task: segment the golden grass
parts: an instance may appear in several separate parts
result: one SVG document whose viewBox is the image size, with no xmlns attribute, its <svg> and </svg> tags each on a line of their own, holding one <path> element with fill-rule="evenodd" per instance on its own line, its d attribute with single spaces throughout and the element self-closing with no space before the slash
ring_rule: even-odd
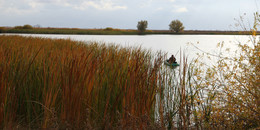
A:
<svg viewBox="0 0 260 130">
<path fill-rule="evenodd" d="M 141 50 L 141 48 L 122 48 L 113 45 L 107 46 L 103 44 L 91 43 L 85 44 L 68 40 L 63 40 L 59 39 L 55 40 L 50 39 L 14 36 L 0 36 L 0 55 L 1 59 L 0 66 L 0 78 L 1 76 L 0 86 L 1 94 L 0 121 L 5 121 L 0 125 L 6 127 L 7 122 L 27 127 L 45 128 L 70 127 L 85 128 L 86 124 L 97 127 L 99 126 L 109 128 L 114 127 L 120 120 L 121 124 L 126 124 L 133 117 L 140 117 L 145 115 L 150 118 L 154 111 L 153 107 L 155 100 L 155 95 L 157 88 L 157 81 L 160 64 L 162 63 L 162 56 L 158 55 L 154 58 L 149 51 Z"/>
</svg>

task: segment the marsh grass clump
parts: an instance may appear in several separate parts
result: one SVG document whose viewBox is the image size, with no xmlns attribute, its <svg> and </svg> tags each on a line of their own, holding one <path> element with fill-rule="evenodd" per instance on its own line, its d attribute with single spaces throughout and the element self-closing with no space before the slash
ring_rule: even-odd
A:
<svg viewBox="0 0 260 130">
<path fill-rule="evenodd" d="M 148 51 L 137 48 L 121 48 L 120 46 L 99 44 L 94 42 L 86 44 L 69 40 L 37 38 L 16 36 L 2 36 L 0 38 L 0 77 L 0 128 L 7 128 L 91 128 L 91 127 L 103 129 L 119 127 L 122 128 L 145 128 L 152 127 L 152 116 L 154 112 L 155 96 L 158 88 L 157 83 L 158 74 L 162 61 L 162 57 L 159 52 L 155 57 Z M 132 123 L 131 127 L 127 127 L 128 121 L 137 119 L 140 120 Z"/>
</svg>

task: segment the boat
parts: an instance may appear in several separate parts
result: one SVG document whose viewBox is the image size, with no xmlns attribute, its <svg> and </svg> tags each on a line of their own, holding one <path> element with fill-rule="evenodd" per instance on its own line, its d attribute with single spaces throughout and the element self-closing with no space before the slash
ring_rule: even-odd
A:
<svg viewBox="0 0 260 130">
<path fill-rule="evenodd" d="M 180 65 L 176 62 L 172 63 L 169 63 L 169 60 L 166 60 L 165 59 L 164 64 L 168 66 L 173 67 L 175 68 L 176 67 Z"/>
</svg>

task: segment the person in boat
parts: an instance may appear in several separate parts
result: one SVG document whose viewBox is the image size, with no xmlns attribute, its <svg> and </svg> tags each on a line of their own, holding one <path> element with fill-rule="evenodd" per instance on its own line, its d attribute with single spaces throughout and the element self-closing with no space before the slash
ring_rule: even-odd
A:
<svg viewBox="0 0 260 130">
<path fill-rule="evenodd" d="M 170 64 L 174 63 L 178 63 L 176 61 L 176 59 L 173 54 L 169 59 L 168 61 Z"/>
</svg>

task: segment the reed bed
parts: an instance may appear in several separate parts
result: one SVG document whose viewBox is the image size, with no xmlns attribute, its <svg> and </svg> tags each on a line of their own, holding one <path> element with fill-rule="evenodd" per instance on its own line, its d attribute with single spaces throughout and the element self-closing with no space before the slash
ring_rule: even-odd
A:
<svg viewBox="0 0 260 130">
<path fill-rule="evenodd" d="M 0 105 L 0 128 L 102 128 L 143 128 L 153 127 L 152 122 L 153 118 L 156 91 L 158 90 L 157 81 L 160 67 L 162 63 L 162 57 L 160 53 L 154 57 L 149 51 L 138 48 L 123 48 L 114 45 L 108 46 L 103 44 L 91 43 L 86 44 L 69 40 L 37 38 L 16 36 L 0 36 Z"/>
</svg>

